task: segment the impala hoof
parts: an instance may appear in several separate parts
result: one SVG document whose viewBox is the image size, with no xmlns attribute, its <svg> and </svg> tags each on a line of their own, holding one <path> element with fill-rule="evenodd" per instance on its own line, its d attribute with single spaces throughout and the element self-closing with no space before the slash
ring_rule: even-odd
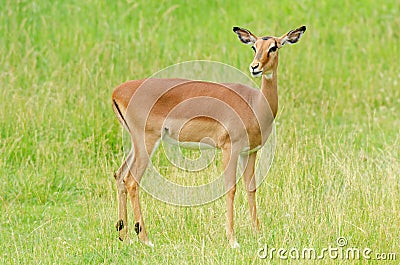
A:
<svg viewBox="0 0 400 265">
<path fill-rule="evenodd" d="M 134 231 L 135 231 L 138 236 L 139 234 L 142 230 L 142 228 L 139 223 L 138 221 L 136 224 L 135 222 Z"/>
<path fill-rule="evenodd" d="M 147 241 L 147 243 L 145 243 L 146 245 L 152 248 L 154 248 L 154 244 L 150 241 Z"/>
<path fill-rule="evenodd" d="M 239 243 L 236 241 L 232 242 L 231 241 L 230 245 L 232 249 L 239 249 L 240 247 Z"/>
<path fill-rule="evenodd" d="M 117 221 L 116 225 L 116 229 L 117 231 L 121 231 L 124 227 L 124 223 L 122 219 L 121 219 Z"/>
<path fill-rule="evenodd" d="M 125 241 L 127 238 L 127 227 L 122 219 L 118 220 L 115 226 L 117 231 L 119 232 L 119 237 L 118 237 L 120 241 Z"/>
</svg>

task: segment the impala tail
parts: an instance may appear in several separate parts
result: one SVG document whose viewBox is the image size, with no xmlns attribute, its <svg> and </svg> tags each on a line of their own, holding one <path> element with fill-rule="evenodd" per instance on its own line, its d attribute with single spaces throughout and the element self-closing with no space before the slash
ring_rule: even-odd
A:
<svg viewBox="0 0 400 265">
<path fill-rule="evenodd" d="M 129 133 L 129 127 L 126 121 L 123 113 L 122 113 L 121 109 L 116 100 L 117 99 L 113 99 L 113 109 L 116 116 L 118 120 Z"/>
</svg>

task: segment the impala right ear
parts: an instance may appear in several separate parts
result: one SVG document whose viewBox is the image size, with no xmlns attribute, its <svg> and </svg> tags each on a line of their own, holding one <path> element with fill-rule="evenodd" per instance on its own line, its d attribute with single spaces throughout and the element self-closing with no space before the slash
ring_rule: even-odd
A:
<svg viewBox="0 0 400 265">
<path fill-rule="evenodd" d="M 289 31 L 288 33 L 279 38 L 279 42 L 280 42 L 282 46 L 286 44 L 293 44 L 299 41 L 299 40 L 306 30 L 306 26 L 302 26 L 294 30 Z"/>
<path fill-rule="evenodd" d="M 258 37 L 251 33 L 249 30 L 237 27 L 233 27 L 233 31 L 237 34 L 241 42 L 242 42 L 245 44 L 250 44 L 252 45 L 257 41 Z"/>
</svg>

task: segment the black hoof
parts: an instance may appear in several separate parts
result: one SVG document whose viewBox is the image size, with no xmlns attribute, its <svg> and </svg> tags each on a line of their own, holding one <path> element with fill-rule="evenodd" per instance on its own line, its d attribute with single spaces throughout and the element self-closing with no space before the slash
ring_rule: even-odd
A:
<svg viewBox="0 0 400 265">
<path fill-rule="evenodd" d="M 116 227 L 117 231 L 119 231 L 123 229 L 124 227 L 124 223 L 122 219 L 118 221 L 117 220 Z"/>
<path fill-rule="evenodd" d="M 135 231 L 137 235 L 142 231 L 142 227 L 140 225 L 138 221 L 136 224 L 135 222 L 134 231 Z"/>
</svg>

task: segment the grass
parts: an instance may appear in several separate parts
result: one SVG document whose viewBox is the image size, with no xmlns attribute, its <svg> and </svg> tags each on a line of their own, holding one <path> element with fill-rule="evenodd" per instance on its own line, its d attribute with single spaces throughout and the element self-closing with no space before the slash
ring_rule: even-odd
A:
<svg viewBox="0 0 400 265">
<path fill-rule="evenodd" d="M 296 1 L 248 2 L 239 4 L 234 1 L 83 1 L 16 1 L 0 0 L 0 227 L 0 264 L 180 264 L 189 263 L 212 264 L 263 264 L 280 260 L 262 260 L 257 257 L 258 250 L 265 245 L 277 248 L 322 248 L 336 245 L 337 237 L 346 237 L 350 247 L 369 248 L 375 253 L 395 253 L 400 260 L 400 196 L 399 128 L 400 98 L 398 62 L 399 50 L 400 3 L 396 1 Z M 126 80 L 146 77 L 163 68 L 178 62 L 198 59 L 220 61 L 246 71 L 254 53 L 247 46 L 241 45 L 231 30 L 232 26 L 243 26 L 260 35 L 280 34 L 304 24 L 309 28 L 298 44 L 282 49 L 280 56 L 279 79 L 280 110 L 277 120 L 277 143 L 274 164 L 258 192 L 259 217 L 262 224 L 261 235 L 253 235 L 250 226 L 246 198 L 240 182 L 235 203 L 235 226 L 241 250 L 229 249 L 224 233 L 225 202 L 223 198 L 203 206 L 187 208 L 168 205 L 143 192 L 140 199 L 150 237 L 156 246 L 153 250 L 139 244 L 135 237 L 131 245 L 118 242 L 114 224 L 118 219 L 113 173 L 122 161 L 123 145 L 120 126 L 112 113 L 110 99 L 113 87 Z M 322 262 L 329 264 L 339 262 L 326 257 Z M 362 263 L 367 260 L 353 260 L 348 262 Z"/>
</svg>

